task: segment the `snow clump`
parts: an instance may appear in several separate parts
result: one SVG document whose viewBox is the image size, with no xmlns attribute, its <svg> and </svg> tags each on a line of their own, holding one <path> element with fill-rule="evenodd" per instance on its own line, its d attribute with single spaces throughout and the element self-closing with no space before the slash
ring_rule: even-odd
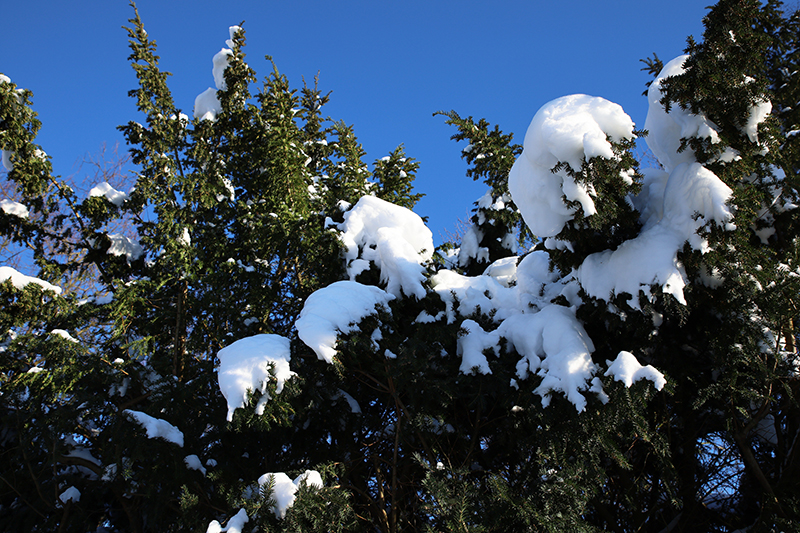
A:
<svg viewBox="0 0 800 533">
<path fill-rule="evenodd" d="M 431 259 L 434 250 L 432 234 L 419 216 L 408 209 L 371 196 L 364 196 L 344 216 L 345 221 L 338 226 L 342 233 L 341 237 L 346 249 L 345 256 L 349 276 L 352 281 L 373 263 L 381 270 L 381 282 L 387 284 L 387 292 L 398 297 L 403 293 L 420 299 L 425 297 L 425 268 L 422 264 Z"/>
<path fill-rule="evenodd" d="M 288 509 L 292 507 L 296 498 L 296 494 L 302 485 L 319 489 L 323 487 L 321 475 L 316 470 L 306 470 L 305 472 L 293 480 L 284 473 L 280 472 L 276 473 L 267 473 L 261 476 L 258 480 L 258 486 L 263 487 L 272 484 L 272 498 L 276 501 L 272 509 L 276 517 L 280 519 L 284 519 Z"/>
<path fill-rule="evenodd" d="M 554 236 L 560 232 L 566 222 L 574 217 L 576 209 L 565 204 L 562 198 L 580 203 L 584 217 L 596 213 L 595 201 L 596 193 L 590 185 L 578 183 L 563 170 L 555 173 L 550 170 L 560 162 L 566 163 L 575 172 L 579 172 L 584 161 L 594 157 L 613 158 L 614 154 L 608 138 L 615 142 L 634 138 L 634 124 L 620 106 L 602 98 L 585 95 L 571 95 L 554 100 L 543 106 L 535 115 L 526 133 L 522 155 L 517 159 L 509 175 L 508 186 L 513 200 L 533 233 L 542 238 Z"/>
<path fill-rule="evenodd" d="M 276 382 L 276 393 L 280 393 L 286 381 L 296 374 L 290 370 L 290 342 L 287 338 L 273 334 L 261 334 L 241 339 L 221 350 L 217 354 L 219 359 L 218 380 L 220 389 L 228 404 L 228 422 L 233 419 L 234 411 L 238 408 L 244 407 L 250 391 L 260 391 L 262 395 L 256 407 L 256 414 L 263 414 L 266 403 L 270 398 L 267 392 L 267 385 L 273 378 Z"/>
<path fill-rule="evenodd" d="M 89 197 L 103 196 L 111 203 L 118 207 L 119 207 L 129 198 L 128 194 L 115 189 L 107 182 L 103 182 L 93 187 L 89 192 Z"/>
<path fill-rule="evenodd" d="M 355 331 L 359 322 L 364 318 L 374 313 L 379 306 L 388 307 L 388 302 L 396 297 L 377 287 L 364 285 L 353 281 L 338 281 L 311 294 L 306 301 L 298 319 L 295 324 L 300 339 L 316 353 L 319 359 L 331 364 L 335 355 L 338 332 L 347 333 Z"/>
<path fill-rule="evenodd" d="M 184 444 L 184 435 L 177 427 L 162 419 L 158 419 L 139 411 L 127 409 L 122 411 L 129 416 L 145 429 L 146 429 L 148 438 L 152 439 L 161 438 L 169 442 L 176 444 L 182 448 Z"/>
</svg>

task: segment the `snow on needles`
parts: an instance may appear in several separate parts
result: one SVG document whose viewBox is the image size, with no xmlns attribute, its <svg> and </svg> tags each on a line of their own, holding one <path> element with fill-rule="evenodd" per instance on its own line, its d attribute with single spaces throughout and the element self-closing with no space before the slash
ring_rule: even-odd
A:
<svg viewBox="0 0 800 533">
<path fill-rule="evenodd" d="M 53 292 L 58 295 L 62 292 L 61 288 L 38 278 L 25 275 L 10 267 L 6 266 L 2 266 L 0 269 L 0 284 L 8 279 L 17 290 L 22 290 L 29 284 L 34 284 L 38 285 L 44 290 Z"/>
<path fill-rule="evenodd" d="M 422 263 L 429 260 L 433 253 L 433 243 L 432 234 L 419 216 L 408 209 L 371 196 L 364 196 L 344 215 L 345 221 L 338 226 L 342 232 L 341 238 L 346 248 L 345 255 L 348 273 L 352 281 L 359 274 L 369 268 L 371 261 L 380 269 L 382 282 L 387 284 L 387 292 L 395 296 L 401 296 L 401 292 L 409 296 L 413 295 L 420 299 L 425 296 L 425 289 L 422 284 L 425 279 L 425 268 Z"/>
<path fill-rule="evenodd" d="M 146 430 L 148 438 L 152 439 L 159 438 L 183 447 L 184 443 L 184 435 L 177 427 L 162 419 L 158 419 L 139 411 L 127 409 L 122 411 L 129 416 L 139 424 Z"/>
<path fill-rule="evenodd" d="M 229 63 L 230 58 L 233 54 L 232 50 L 228 48 L 223 48 L 212 57 L 212 73 L 215 83 L 216 88 L 209 88 L 196 97 L 194 107 L 194 117 L 201 120 L 216 120 L 216 116 L 221 112 L 221 104 L 217 96 L 217 91 L 223 91 L 227 89 L 227 85 L 224 78 L 224 73 Z M 230 39 L 225 42 L 232 47 L 232 40 L 235 34 L 240 28 L 237 25 L 229 28 Z"/>
<path fill-rule="evenodd" d="M 270 398 L 267 392 L 267 385 L 273 378 L 276 382 L 276 393 L 280 393 L 286 381 L 296 374 L 290 370 L 290 340 L 276 334 L 260 334 L 239 340 L 217 352 L 220 363 L 218 371 L 218 380 L 220 389 L 228 404 L 228 421 L 232 421 L 235 409 L 243 407 L 247 400 L 249 391 L 260 391 L 262 395 L 256 407 L 256 414 L 263 414 L 266 403 Z"/>
<path fill-rule="evenodd" d="M 128 194 L 115 189 L 107 182 L 103 182 L 93 187 L 89 192 L 89 197 L 102 196 L 106 198 L 111 203 L 118 207 L 122 205 L 129 198 Z"/>
<path fill-rule="evenodd" d="M 364 318 L 375 313 L 377 306 L 388 306 L 388 302 L 396 297 L 377 287 L 364 285 L 353 281 L 339 281 L 312 293 L 306 301 L 298 319 L 295 323 L 299 338 L 316 353 L 319 359 L 331 363 L 336 352 L 337 332 L 348 333 L 357 330 L 357 324 Z"/>
<path fill-rule="evenodd" d="M 650 296 L 651 285 L 661 286 L 663 292 L 671 294 L 680 302 L 686 304 L 683 291 L 687 278 L 677 255 L 687 241 L 693 249 L 703 252 L 709 251 L 709 243 L 697 232 L 712 223 L 727 229 L 735 229 L 730 222 L 733 215 L 729 202 L 733 191 L 710 170 L 696 162 L 690 149 L 679 151 L 681 138 L 694 136 L 719 141 L 713 124 L 704 117 L 692 114 L 676 105 L 667 113 L 660 102 L 661 94 L 660 88 L 664 78 L 681 73 L 685 55 L 668 63 L 651 86 L 649 92 L 649 109 L 645 127 L 651 132 L 645 140 L 666 171 L 652 170 L 646 174 L 641 195 L 634 202 L 643 216 L 644 227 L 636 238 L 623 242 L 615 251 L 606 251 L 590 255 L 576 272 L 576 277 L 589 295 L 603 299 L 623 293 L 631 294 L 630 306 L 637 308 L 639 291 Z"/>
<path fill-rule="evenodd" d="M 272 498 L 276 501 L 272 509 L 277 518 L 282 519 L 285 517 L 287 511 L 294 503 L 297 491 L 304 485 L 318 489 L 322 489 L 323 485 L 321 476 L 318 471 L 311 470 L 307 470 L 294 480 L 290 479 L 284 472 L 272 473 L 266 473 L 259 478 L 258 483 L 260 487 L 272 485 Z"/>
<path fill-rule="evenodd" d="M 512 167 L 508 182 L 509 190 L 514 201 L 532 232 L 542 238 L 554 236 L 560 232 L 566 222 L 573 218 L 576 209 L 567 206 L 561 197 L 580 203 L 585 217 L 594 214 L 596 210 L 594 203 L 595 192 L 591 187 L 578 183 L 563 170 L 555 173 L 550 170 L 560 162 L 566 163 L 576 172 L 581 169 L 583 161 L 597 156 L 609 159 L 615 157 L 607 137 L 616 142 L 633 138 L 634 123 L 620 106 L 602 98 L 583 95 L 572 95 L 556 99 L 543 106 L 535 115 L 525 136 L 523 152 Z"/>
<path fill-rule="evenodd" d="M 681 73 L 684 57 L 669 62 L 649 90 L 648 143 L 664 168 L 645 170 L 640 194 L 629 199 L 641 216 L 642 231 L 613 249 L 591 254 L 572 272 L 553 271 L 549 253 L 541 249 L 493 263 L 480 276 L 468 276 L 443 268 L 431 276 L 432 235 L 417 214 L 372 196 L 364 196 L 344 214 L 344 221 L 336 225 L 345 249 L 343 260 L 350 280 L 336 282 L 311 294 L 295 324 L 298 336 L 321 360 L 331 363 L 336 355 L 338 335 L 356 332 L 364 319 L 389 309 L 391 300 L 406 298 L 421 300 L 437 294 L 444 308 L 435 315 L 420 311 L 413 324 L 452 323 L 460 328 L 454 348 L 460 358 L 459 373 L 491 375 L 499 357 L 514 357 L 516 374 L 510 385 L 537 376 L 536 393 L 545 407 L 560 393 L 580 412 L 587 408 L 590 393 L 607 402 L 600 377 L 606 376 L 629 386 L 644 378 L 660 390 L 667 380 L 655 367 L 641 365 L 633 354 L 624 350 L 604 367 L 592 360 L 594 345 L 576 312 L 583 302 L 580 292 L 607 301 L 616 295 L 631 295 L 630 306 L 638 309 L 640 293 L 652 298 L 652 290 L 662 290 L 683 304 L 686 276 L 677 254 L 687 244 L 703 254 L 711 249 L 703 234 L 711 225 L 733 230 L 732 190 L 715 174 L 697 161 L 690 149 L 679 151 L 681 138 L 698 137 L 720 142 L 714 123 L 674 105 L 668 114 L 662 105 L 660 88 L 665 77 Z M 541 239 L 554 238 L 575 215 L 593 216 L 604 199 L 589 185 L 576 182 L 566 170 L 579 171 L 590 158 L 616 158 L 612 143 L 634 138 L 634 124 L 621 107 L 601 98 L 575 94 L 548 102 L 534 117 L 525 137 L 523 152 L 509 174 L 509 190 L 528 227 Z M 246 401 L 247 390 L 262 390 L 274 374 L 279 389 L 292 374 L 289 368 L 289 340 L 264 335 L 242 340 L 220 352 L 220 386 L 229 404 L 229 416 Z M 297 484 L 284 474 L 268 474 L 259 483 L 274 483 L 277 515 L 281 518 L 294 498 Z M 741 133 L 757 143 L 758 126 L 770 113 L 768 102 L 756 102 Z M 371 267 L 380 272 L 380 287 L 364 285 L 355 280 Z M 372 334 L 376 356 L 397 357 L 385 346 L 379 346 L 380 328 Z M 481 235 L 474 234 L 474 247 Z M 224 70 L 221 55 L 218 68 Z"/>
</svg>

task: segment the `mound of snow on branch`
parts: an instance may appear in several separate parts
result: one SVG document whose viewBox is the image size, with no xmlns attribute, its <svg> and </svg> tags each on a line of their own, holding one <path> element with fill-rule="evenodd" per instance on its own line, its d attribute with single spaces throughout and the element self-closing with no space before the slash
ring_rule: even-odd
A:
<svg viewBox="0 0 800 533">
<path fill-rule="evenodd" d="M 533 233 L 542 238 L 554 236 L 560 232 L 566 222 L 574 217 L 576 209 L 565 204 L 562 198 L 580 203 L 585 217 L 595 213 L 595 191 L 589 186 L 577 182 L 563 170 L 555 173 L 550 170 L 560 162 L 567 163 L 573 171 L 578 172 L 584 161 L 593 157 L 614 158 L 609 138 L 615 142 L 633 138 L 634 123 L 620 106 L 602 98 L 585 95 L 571 95 L 554 100 L 543 106 L 535 115 L 526 133 L 523 152 L 513 166 L 509 176 L 508 187 L 514 202 Z"/>
<path fill-rule="evenodd" d="M 177 427 L 162 419 L 158 419 L 139 411 L 127 409 L 122 411 L 129 416 L 144 428 L 146 429 L 147 435 L 150 439 L 160 438 L 183 447 L 184 443 L 184 435 Z"/>
<path fill-rule="evenodd" d="M 256 414 L 263 414 L 266 403 L 270 398 L 266 388 L 270 380 L 276 379 L 276 393 L 280 393 L 286 381 L 296 374 L 290 370 L 290 342 L 287 338 L 273 334 L 260 334 L 239 340 L 217 352 L 220 363 L 218 374 L 219 387 L 228 404 L 228 421 L 232 420 L 235 409 L 244 407 L 250 391 L 260 391 L 262 395 L 256 407 Z"/>
<path fill-rule="evenodd" d="M 426 291 L 423 285 L 425 278 L 425 268 L 422 264 L 431 258 L 434 250 L 432 234 L 419 216 L 408 209 L 371 196 L 364 196 L 344 216 L 345 221 L 338 226 L 342 233 L 341 238 L 345 245 L 348 275 L 352 281 L 373 263 L 381 270 L 381 283 L 386 283 L 388 293 L 401 297 L 401 293 L 423 299 Z"/>
<path fill-rule="evenodd" d="M 300 339 L 316 353 L 319 359 L 331 363 L 336 352 L 337 333 L 349 333 L 355 331 L 363 318 L 375 313 L 376 307 L 385 306 L 396 297 L 377 287 L 364 285 L 353 281 L 339 281 L 312 293 L 306 301 L 298 319 L 295 324 Z"/>
<path fill-rule="evenodd" d="M 263 487 L 271 484 L 272 488 L 272 492 L 271 497 L 276 501 L 272 509 L 276 517 L 280 519 L 284 519 L 288 509 L 292 507 L 296 498 L 296 494 L 302 485 L 321 489 L 323 486 L 321 475 L 317 471 L 311 470 L 306 470 L 305 472 L 293 480 L 284 473 L 280 472 L 276 473 L 267 473 L 261 476 L 258 481 L 259 486 Z"/>
<path fill-rule="evenodd" d="M 107 182 L 103 182 L 93 187 L 89 192 L 89 197 L 102 196 L 106 198 L 111 203 L 118 207 L 122 205 L 129 197 L 128 194 L 115 189 Z"/>
<path fill-rule="evenodd" d="M 709 244 L 698 232 L 713 223 L 726 229 L 736 229 L 731 223 L 733 215 L 729 202 L 733 191 L 710 170 L 696 162 L 690 149 L 679 152 L 681 137 L 700 137 L 718 141 L 718 137 L 713 125 L 703 116 L 692 114 L 674 105 L 668 114 L 660 102 L 662 82 L 666 77 L 682 73 L 685 55 L 668 63 L 651 86 L 649 92 L 650 106 L 645 127 L 651 132 L 646 141 L 667 172 L 653 170 L 646 173 L 642 191 L 634 203 L 642 214 L 643 229 L 637 237 L 621 244 L 616 250 L 597 253 L 589 256 L 576 272 L 576 277 L 589 295 L 602 299 L 625 293 L 632 295 L 630 306 L 637 308 L 639 291 L 649 297 L 652 285 L 660 286 L 665 293 L 672 294 L 679 302 L 686 304 L 682 288 L 686 285 L 686 276 L 677 254 L 687 241 L 693 249 L 703 252 L 709 251 Z"/>
<path fill-rule="evenodd" d="M 0 283 L 9 280 L 16 289 L 22 290 L 29 284 L 34 284 L 38 285 L 44 290 L 53 292 L 58 295 L 62 292 L 61 288 L 38 278 L 25 275 L 10 267 L 6 266 L 2 266 L 0 269 Z"/>
</svg>

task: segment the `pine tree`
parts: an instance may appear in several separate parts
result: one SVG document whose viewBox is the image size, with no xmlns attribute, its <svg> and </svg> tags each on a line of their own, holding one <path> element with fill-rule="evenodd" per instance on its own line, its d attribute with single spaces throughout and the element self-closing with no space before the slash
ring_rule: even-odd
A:
<svg viewBox="0 0 800 533">
<path fill-rule="evenodd" d="M 800 419 L 797 402 L 798 184 L 797 56 L 798 14 L 786 15 L 777 1 L 722 0 L 707 13 L 703 41 L 689 40 L 686 57 L 645 62 L 650 73 L 648 132 L 636 130 L 621 108 L 603 99 L 574 94 L 543 105 L 521 146 L 496 126 L 448 112 L 472 179 L 483 179 L 490 191 L 476 203 L 473 225 L 461 241 L 434 249 L 431 233 L 411 210 L 420 196 L 410 186 L 420 165 L 399 147 L 370 165 L 351 125 L 322 117 L 329 96 L 306 84 L 296 92 L 274 63 L 258 92 L 250 92 L 257 76 L 245 60 L 245 30 L 231 26 L 228 47 L 213 58 L 215 86 L 197 97 L 192 119 L 177 108 L 138 12 L 128 27 L 139 121 L 122 126 L 136 167 L 134 188 L 126 192 L 101 182 L 83 199 L 58 177 L 34 136 L 39 127 L 29 93 L 0 76 L 0 147 L 12 197 L 0 203 L 0 236 L 16 250 L 26 250 L 31 276 L 0 267 L 0 373 L 0 520 L 10 529 L 37 531 L 261 530 L 266 531 L 789 531 L 800 512 L 797 451 Z M 662 168 L 641 169 L 631 152 L 644 135 Z"/>
</svg>

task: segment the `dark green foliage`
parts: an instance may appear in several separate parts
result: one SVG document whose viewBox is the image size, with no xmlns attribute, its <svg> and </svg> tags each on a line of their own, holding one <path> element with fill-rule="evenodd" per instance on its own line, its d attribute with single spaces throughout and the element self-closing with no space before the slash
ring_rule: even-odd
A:
<svg viewBox="0 0 800 533">
<path fill-rule="evenodd" d="M 472 117 L 462 118 L 454 111 L 446 112 L 440 111 L 434 114 L 448 117 L 446 123 L 456 126 L 459 131 L 450 138 L 456 141 L 468 140 L 469 144 L 462 151 L 462 157 L 470 166 L 465 174 L 474 180 L 482 179 L 490 188 L 486 196 L 476 203 L 475 214 L 471 219 L 473 226 L 462 238 L 463 251 L 459 256 L 457 265 L 468 275 L 480 275 L 493 261 L 516 254 L 517 248 L 529 241 L 530 236 L 508 192 L 508 174 L 516 159 L 522 153 L 522 145 L 512 144 L 513 134 L 503 134 L 496 125 L 492 131 L 490 125 L 484 118 L 475 123 Z M 476 254 L 470 254 L 467 250 L 477 249 Z"/>
<path fill-rule="evenodd" d="M 369 168 L 353 127 L 321 115 L 329 96 L 306 84 L 296 92 L 274 64 L 259 90 L 251 92 L 257 76 L 244 59 L 244 29 L 236 32 L 214 115 L 191 119 L 176 108 L 152 42 L 137 15 L 130 21 L 130 59 L 140 84 L 131 93 L 142 119 L 122 126 L 136 168 L 134 189 L 117 205 L 101 195 L 82 200 L 56 175 L 34 138 L 39 127 L 28 92 L 0 81 L 0 145 L 14 164 L 6 178 L 16 199 L 30 209 L 27 219 L 0 210 L 0 232 L 9 250 L 23 249 L 39 281 L 16 287 L 17 278 L 0 282 L 0 520 L 11 531 L 206 531 L 214 519 L 224 526 L 243 509 L 249 519 L 243 531 L 542 531 L 792 531 L 800 514 L 797 323 L 799 206 L 798 15 L 783 15 L 777 2 L 723 0 L 709 11 L 703 42 L 689 41 L 685 73 L 664 81 L 663 105 L 707 116 L 721 139 L 683 138 L 683 146 L 733 190 L 734 228 L 708 224 L 702 231 L 710 246 L 704 254 L 686 245 L 677 255 L 686 276 L 686 306 L 662 291 L 594 299 L 577 290 L 545 302 L 568 307 L 580 297 L 575 313 L 594 345 L 593 362 L 602 370 L 624 349 L 664 373 L 668 385 L 659 392 L 646 380 L 626 386 L 600 371 L 583 413 L 560 393 L 540 397 L 541 374 L 520 375 L 515 348 L 505 340 L 485 353 L 492 372 L 461 372 L 462 324 L 450 318 L 435 285 L 447 251 L 461 246 L 455 270 L 470 277 L 527 247 L 547 254 L 553 275 L 567 276 L 591 254 L 613 249 L 640 234 L 642 224 L 631 200 L 643 183 L 630 141 L 612 143 L 615 157 L 586 159 L 577 171 L 561 163 L 555 167 L 596 192 L 597 213 L 584 217 L 581 209 L 556 238 L 572 248 L 547 245 L 528 232 L 508 192 L 507 175 L 523 148 L 489 122 L 441 112 L 454 127 L 471 179 L 483 179 L 489 188 L 460 243 L 448 243 L 428 266 L 424 297 L 397 297 L 338 336 L 333 364 L 325 363 L 297 337 L 294 324 L 309 294 L 347 277 L 338 234 L 330 228 L 365 194 L 411 209 L 420 197 L 410 186 L 420 165 L 399 147 Z M 216 378 L 217 352 L 237 340 L 265 332 L 290 338 L 293 377 L 279 394 L 273 380 L 263 393 L 254 390 L 230 423 Z M 255 481 L 267 472 L 286 472 L 293 479 L 311 468 L 321 472 L 324 488 L 301 486 L 285 518 L 275 517 L 273 486 Z M 184 444 L 150 436 L 133 412 L 144 413 L 180 428 Z M 745 130 L 752 106 L 770 100 L 773 112 L 752 137 Z M 498 328 L 498 316 L 477 308 L 466 317 L 488 333 Z M 357 282 L 381 286 L 380 271 L 376 265 L 358 275 Z M 80 501 L 62 502 L 59 497 L 70 486 L 81 491 Z M 644 69 L 655 77 L 664 65 L 655 54 Z M 208 471 L 187 467 L 195 455 Z"/>
</svg>

